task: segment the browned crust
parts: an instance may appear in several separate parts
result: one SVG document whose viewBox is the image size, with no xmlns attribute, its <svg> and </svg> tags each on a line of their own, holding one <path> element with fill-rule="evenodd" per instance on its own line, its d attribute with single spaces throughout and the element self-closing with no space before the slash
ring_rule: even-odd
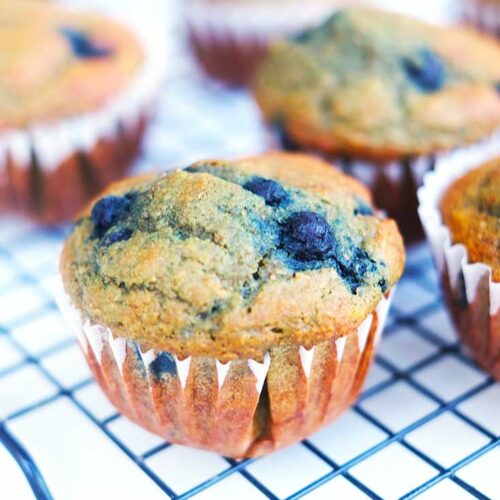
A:
<svg viewBox="0 0 500 500">
<path fill-rule="evenodd" d="M 151 314 L 152 329 L 143 319 L 150 306 L 147 294 L 132 307 L 123 312 L 121 324 L 108 325 L 117 336 L 141 342 L 144 348 L 153 348 L 174 353 L 182 358 L 188 356 L 212 356 L 222 361 L 248 358 L 262 360 L 266 352 L 273 346 L 302 345 L 309 347 L 325 340 L 339 338 L 358 327 L 367 315 L 371 313 L 380 299 L 375 292 L 353 296 L 340 282 L 340 278 L 330 270 L 326 269 L 315 273 L 315 287 L 306 273 L 300 273 L 290 282 L 274 282 L 257 297 L 250 312 L 237 307 L 227 314 L 214 337 L 203 333 L 189 338 L 168 334 L 168 329 L 175 314 L 175 306 L 169 311 L 164 309 L 161 316 Z M 262 156 L 246 158 L 235 162 L 235 167 L 244 170 L 248 168 L 257 173 L 265 166 L 272 169 L 272 176 L 295 186 L 320 194 L 350 192 L 368 200 L 370 196 L 368 190 L 357 181 L 332 168 L 325 168 L 325 162 L 310 156 L 284 153 L 270 153 Z M 402 239 L 393 220 L 381 220 L 378 225 L 367 250 L 376 255 L 383 256 L 385 261 L 391 264 L 389 282 L 394 284 L 402 273 L 405 257 Z M 73 251 L 70 240 L 64 247 L 61 259 L 61 273 L 67 290 L 71 291 L 74 272 L 72 267 Z M 119 193 L 148 181 L 155 176 L 147 176 L 125 180 L 110 187 L 105 193 Z M 91 203 L 81 214 L 88 215 L 91 209 Z M 273 328 L 278 319 L 280 324 L 279 332 Z M 338 286 L 333 285 L 331 280 L 338 280 Z M 201 182 L 206 178 L 199 176 L 197 180 Z M 99 323 L 100 317 L 91 318 Z"/>
</svg>

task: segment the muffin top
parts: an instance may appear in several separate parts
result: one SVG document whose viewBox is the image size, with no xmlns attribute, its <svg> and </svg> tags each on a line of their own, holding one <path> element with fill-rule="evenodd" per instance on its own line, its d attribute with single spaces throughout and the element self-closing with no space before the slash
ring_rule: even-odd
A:
<svg viewBox="0 0 500 500">
<path fill-rule="evenodd" d="M 499 283 L 500 279 L 500 156 L 484 165 L 467 173 L 452 184 L 447 190 L 441 200 L 440 208 L 444 223 L 450 231 L 453 242 L 462 244 L 467 248 L 470 261 L 474 263 L 481 262 L 491 266 L 493 273 L 493 280 Z"/>
<path fill-rule="evenodd" d="M 487 136 L 500 126 L 500 45 L 494 40 L 464 28 L 436 27 L 402 15 L 363 8 L 339 11 L 318 27 L 293 38 L 273 44 L 257 75 L 254 84 L 256 98 L 266 118 L 279 127 L 297 144 L 329 153 L 355 155 L 384 160 L 437 152 L 475 141 Z"/>
<path fill-rule="evenodd" d="M 302 344 L 310 347 L 325 339 L 343 336 L 359 325 L 372 311 L 401 275 L 404 258 L 403 244 L 395 223 L 374 213 L 367 190 L 361 185 L 320 160 L 301 155 L 271 153 L 263 156 L 234 161 L 204 161 L 187 168 L 157 175 L 127 180 L 114 185 L 104 196 L 85 211 L 65 245 L 61 265 L 65 288 L 74 304 L 94 321 L 110 328 L 114 334 L 139 341 L 143 347 L 169 351 L 179 356 L 208 355 L 223 361 L 238 358 L 260 359 L 274 345 Z"/>
<path fill-rule="evenodd" d="M 72 117 L 79 114 L 95 111 L 123 89 L 137 73 L 143 60 L 142 48 L 134 36 L 126 29 L 102 16 L 73 12 L 47 2 L 40 2 L 32 0 L 0 0 L 0 132 L 9 129 L 23 128 L 36 123 Z"/>
</svg>

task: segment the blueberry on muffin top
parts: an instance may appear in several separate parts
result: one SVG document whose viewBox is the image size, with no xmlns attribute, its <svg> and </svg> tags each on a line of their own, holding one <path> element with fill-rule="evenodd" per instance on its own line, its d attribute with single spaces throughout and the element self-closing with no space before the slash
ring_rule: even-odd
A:
<svg viewBox="0 0 500 500">
<path fill-rule="evenodd" d="M 402 242 L 395 224 L 373 213 L 368 192 L 358 183 L 319 160 L 301 155 L 275 153 L 237 161 L 207 161 L 162 175 L 124 181 L 114 187 L 83 214 L 65 245 L 62 262 L 62 272 L 66 289 L 76 306 L 95 321 L 111 328 L 114 333 L 178 355 L 210 355 L 222 360 L 244 357 L 260 359 L 272 345 L 295 344 L 313 345 L 325 339 L 340 337 L 360 325 L 401 275 L 404 257 Z"/>
<path fill-rule="evenodd" d="M 288 139 L 299 146 L 336 154 L 358 155 L 380 160 L 397 159 L 412 155 L 433 153 L 482 139 L 500 127 L 500 96 L 497 91 L 500 74 L 500 46 L 496 40 L 460 27 L 453 28 L 433 26 L 405 16 L 370 9 L 355 8 L 338 12 L 321 25 L 288 40 L 280 41 L 272 46 L 257 74 L 254 85 L 256 98 L 266 118 L 283 131 Z"/>
<path fill-rule="evenodd" d="M 112 53 L 112 49 L 96 42 L 89 35 L 83 31 L 68 27 L 61 27 L 60 31 L 67 39 L 70 44 L 73 54 L 78 58 L 86 59 L 99 58 L 110 56 Z"/>
<path fill-rule="evenodd" d="M 123 26 L 101 15 L 73 11 L 49 2 L 0 0 L 0 131 L 23 128 L 37 124 L 50 122 L 96 111 L 127 88 L 140 71 L 144 63 L 143 48 L 135 35 Z"/>
</svg>

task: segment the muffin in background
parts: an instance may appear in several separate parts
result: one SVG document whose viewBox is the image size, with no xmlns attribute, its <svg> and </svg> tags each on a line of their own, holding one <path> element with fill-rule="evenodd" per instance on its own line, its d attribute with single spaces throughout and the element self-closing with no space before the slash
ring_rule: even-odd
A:
<svg viewBox="0 0 500 500">
<path fill-rule="evenodd" d="M 227 84 L 238 86 L 249 83 L 270 41 L 286 36 L 295 34 L 320 22 L 340 6 L 351 3 L 346 0 L 187 0 L 185 9 L 188 38 L 193 51 L 202 67 L 208 75 Z"/>
<path fill-rule="evenodd" d="M 110 182 L 122 176 L 137 155 L 163 72 L 163 61 L 157 51 L 163 45 L 150 34 L 136 33 L 116 22 L 101 15 L 64 9 L 51 3 L 26 0 L 12 1 L 0 0 L 0 172 L 0 211 L 32 216 L 47 224 L 69 219 Z"/>
<path fill-rule="evenodd" d="M 487 138 L 500 127 L 500 95 L 497 88 L 500 77 L 500 47 L 496 41 L 478 33 L 462 28 L 438 27 L 401 15 L 364 8 L 339 11 L 318 27 L 273 45 L 256 75 L 254 86 L 256 99 L 266 120 L 277 129 L 284 146 L 318 153 L 337 162 L 344 170 L 366 183 L 372 190 L 376 204 L 396 219 L 408 243 L 422 234 L 417 213 L 416 191 L 425 172 L 432 168 L 440 154 Z"/>
<path fill-rule="evenodd" d="M 496 379 L 500 379 L 500 147 L 481 151 L 472 149 L 466 153 L 455 154 L 437 164 L 436 171 L 427 175 L 419 192 L 419 213 L 432 249 L 440 276 L 445 298 L 458 334 L 476 362 Z"/>
<path fill-rule="evenodd" d="M 84 211 L 65 245 L 61 260 L 61 272 L 65 290 L 58 298 L 62 310 L 73 325 L 96 380 L 117 408 L 132 420 L 169 441 L 206 448 L 231 457 L 258 456 L 299 440 L 333 419 L 355 400 L 364 380 L 385 321 L 390 291 L 402 273 L 404 258 L 403 243 L 395 224 L 374 211 L 368 191 L 360 184 L 320 160 L 301 155 L 278 153 L 236 161 L 206 161 L 166 174 L 127 180 L 115 185 Z"/>
<path fill-rule="evenodd" d="M 460 0 L 460 2 L 463 18 L 467 22 L 479 29 L 497 37 L 500 37 L 500 0 Z"/>
</svg>

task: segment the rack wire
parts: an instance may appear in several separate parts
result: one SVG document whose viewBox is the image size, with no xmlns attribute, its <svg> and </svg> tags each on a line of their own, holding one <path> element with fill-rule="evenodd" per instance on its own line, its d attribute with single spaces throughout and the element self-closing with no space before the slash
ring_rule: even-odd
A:
<svg viewBox="0 0 500 500">
<path fill-rule="evenodd" d="M 500 386 L 479 370 L 460 348 L 445 313 L 429 251 L 424 243 L 410 249 L 406 271 L 395 297 L 381 347 L 360 399 L 341 419 L 301 443 L 264 458 L 238 461 L 167 443 L 130 424 L 107 403 L 76 353 L 75 341 L 62 325 L 47 283 L 57 269 L 57 253 L 69 227 L 41 229 L 27 222 L 4 218 L 0 222 L 0 442 L 16 462 L 37 499 L 58 498 L 68 485 L 57 485 L 39 441 L 39 434 L 31 430 L 44 410 L 62 402 L 91 424 L 92 432 L 112 444 L 113 452 L 138 469 L 142 481 L 150 483 L 159 497 L 244 498 L 416 498 L 500 498 L 500 484 L 494 475 L 500 463 Z M 243 91 L 232 91 L 208 84 L 200 75 L 186 54 L 177 17 L 170 17 L 170 67 L 156 119 L 135 172 L 183 165 L 208 156 L 237 156 L 265 149 L 265 134 L 250 96 Z M 191 471 L 181 471 L 186 464 L 192 464 Z"/>
</svg>

